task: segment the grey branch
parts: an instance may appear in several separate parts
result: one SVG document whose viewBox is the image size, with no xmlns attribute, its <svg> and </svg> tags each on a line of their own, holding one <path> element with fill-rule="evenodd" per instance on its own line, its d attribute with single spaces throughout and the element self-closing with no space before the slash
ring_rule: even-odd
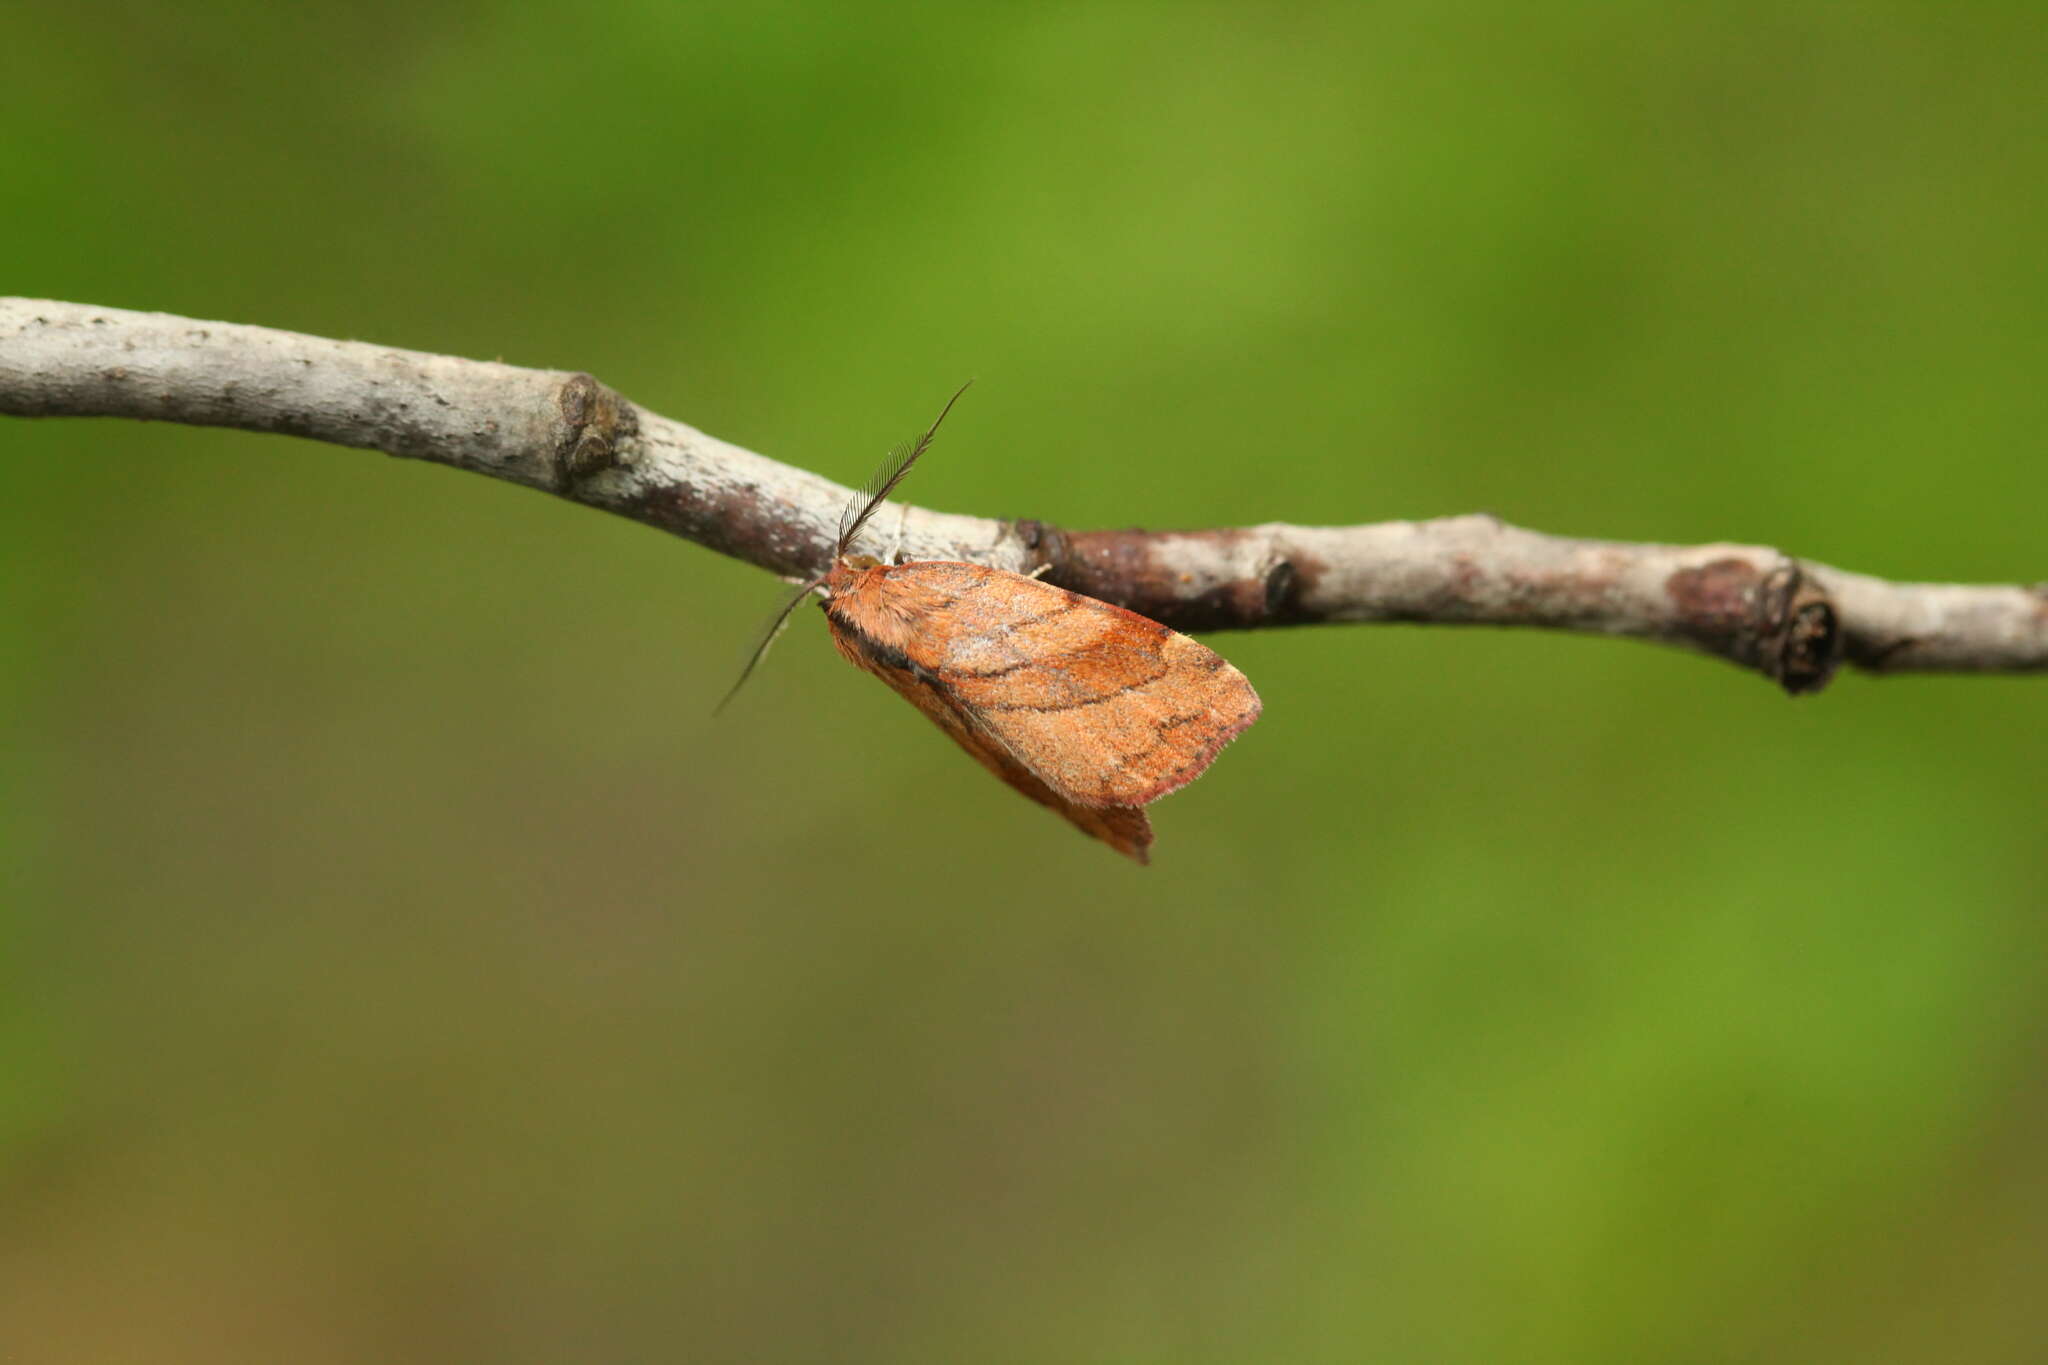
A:
<svg viewBox="0 0 2048 1365">
<path fill-rule="evenodd" d="M 1557 538 L 1480 515 L 1335 527 L 1274 524 L 1194 532 L 1070 531 L 1032 520 L 990 520 L 891 503 L 875 520 L 877 547 L 913 559 L 959 559 L 1030 573 L 1191 632 L 1327 622 L 1413 622 L 1536 626 L 1688 645 L 1761 672 L 1795 694 L 1823 687 L 1841 661 L 1875 672 L 2048 670 L 2048 587 L 1896 583 L 1793 558 L 1774 548 L 1734 544 L 1682 546 Z M 295 435 L 456 466 L 635 519 L 794 580 L 825 569 L 848 489 L 640 408 L 584 373 L 529 369 L 240 325 L 50 301 L 0 297 L 0 412 L 22 417 L 93 416 L 172 421 Z"/>
</svg>

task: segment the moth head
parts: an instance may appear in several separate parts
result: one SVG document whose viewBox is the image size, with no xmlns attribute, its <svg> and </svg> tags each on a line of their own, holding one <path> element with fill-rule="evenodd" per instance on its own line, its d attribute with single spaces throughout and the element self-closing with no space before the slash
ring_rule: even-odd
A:
<svg viewBox="0 0 2048 1365">
<path fill-rule="evenodd" d="M 861 553 L 857 554 L 842 554 L 836 558 L 828 571 L 819 582 L 828 600 L 850 590 L 856 578 L 879 566 L 880 561 L 872 555 Z"/>
<path fill-rule="evenodd" d="M 831 565 L 825 572 L 803 583 L 774 615 L 739 676 L 715 710 L 722 710 L 748 678 L 796 607 L 813 592 L 822 588 L 829 597 L 844 590 L 854 575 L 880 567 L 881 561 L 868 554 L 848 554 L 856 536 L 931 444 L 941 423 L 972 381 L 954 392 L 932 424 L 920 437 L 893 450 L 871 482 L 846 508 L 840 521 Z"/>
</svg>

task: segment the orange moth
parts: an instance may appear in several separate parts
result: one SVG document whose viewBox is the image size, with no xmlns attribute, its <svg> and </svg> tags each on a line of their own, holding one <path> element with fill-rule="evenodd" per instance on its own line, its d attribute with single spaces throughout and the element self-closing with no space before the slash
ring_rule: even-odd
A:
<svg viewBox="0 0 2048 1365">
<path fill-rule="evenodd" d="M 1202 644 L 1129 610 L 1018 574 L 973 563 L 933 560 L 889 564 L 851 551 L 861 530 L 929 446 L 964 385 L 921 437 L 893 451 L 868 487 L 843 513 L 831 564 L 826 572 L 803 584 L 776 615 L 734 687 L 736 693 L 797 605 L 819 589 L 834 644 L 848 661 L 891 686 L 999 779 L 1131 858 L 1146 863 L 1153 834 L 1143 807 L 1196 779 L 1227 743 L 1258 719 L 1262 703 L 1242 673 Z"/>
</svg>

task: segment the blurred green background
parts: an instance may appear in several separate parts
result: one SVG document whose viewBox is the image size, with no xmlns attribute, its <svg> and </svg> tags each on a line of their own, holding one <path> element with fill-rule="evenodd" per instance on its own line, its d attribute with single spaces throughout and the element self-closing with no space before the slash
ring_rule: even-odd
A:
<svg viewBox="0 0 2048 1365">
<path fill-rule="evenodd" d="M 1213 638 L 1262 690 L 1267 715 L 1198 785 L 1155 808 L 1156 865 L 1139 870 L 1002 789 L 801 619 L 739 705 L 708 717 L 779 585 L 693 545 L 476 476 L 281 438 L 128 423 L 0 421 L 0 1354 L 19 1361 L 2035 1362 L 2048 1331 L 2048 861 L 2040 805 L 2048 679 L 1848 677 L 1811 702 L 1683 653 L 1533 633 L 1330 627 Z M 2048 35 L 2038 4 L 844 6 L 417 0 L 337 6 L 4 5 L 4 290 L 593 372 L 651 408 L 846 482 L 978 376 L 909 496 L 934 507 L 1091 526 L 1363 521 L 1483 510 L 1561 534 L 1762 542 L 1892 578 L 2047 578 L 2040 433 L 2048 422 Z"/>
</svg>

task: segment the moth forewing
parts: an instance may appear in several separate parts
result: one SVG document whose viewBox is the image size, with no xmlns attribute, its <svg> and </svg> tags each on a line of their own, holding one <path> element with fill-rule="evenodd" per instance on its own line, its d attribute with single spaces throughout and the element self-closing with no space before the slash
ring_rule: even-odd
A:
<svg viewBox="0 0 2048 1365">
<path fill-rule="evenodd" d="M 836 640 L 849 660 L 883 678 L 1012 786 L 1057 809 L 1090 834 L 1122 847 L 1089 811 L 1140 807 L 1191 781 L 1259 714 L 1259 700 L 1244 676 L 1202 645 L 1136 613 L 1007 571 L 951 561 L 920 561 L 850 573 L 826 607 Z"/>
</svg>

